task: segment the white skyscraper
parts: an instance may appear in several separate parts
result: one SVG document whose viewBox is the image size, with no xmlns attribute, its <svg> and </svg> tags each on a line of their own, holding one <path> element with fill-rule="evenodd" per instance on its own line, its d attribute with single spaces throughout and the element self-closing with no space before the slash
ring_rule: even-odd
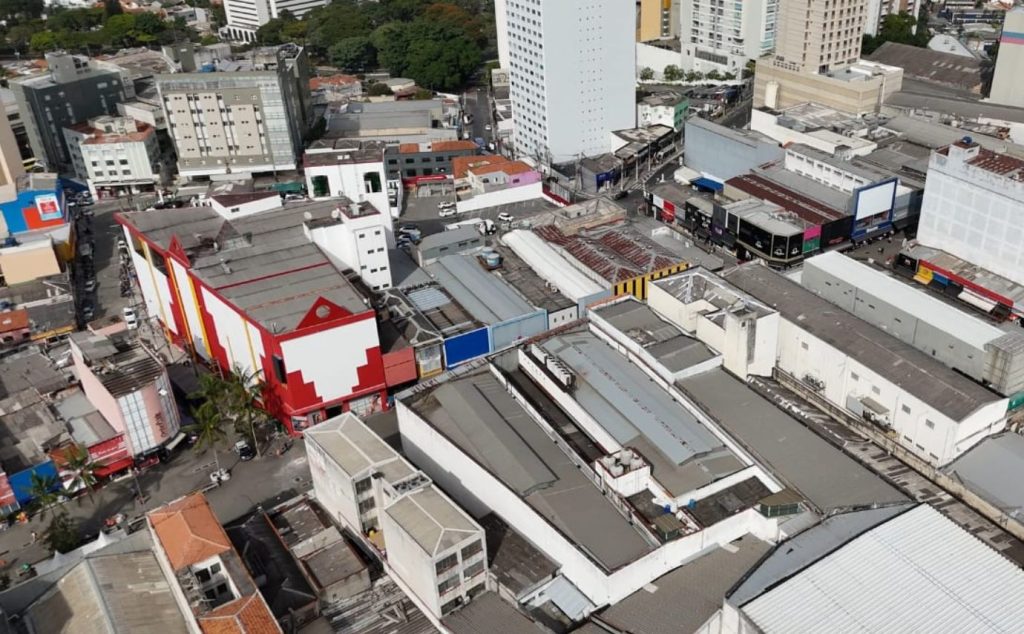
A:
<svg viewBox="0 0 1024 634">
<path fill-rule="evenodd" d="M 506 12 L 510 62 L 510 88 L 513 112 L 515 149 L 518 156 L 532 157 L 546 163 L 557 163 L 572 160 L 580 155 L 594 155 L 610 151 L 609 131 L 635 127 L 635 3 L 628 0 L 506 0 Z"/>
<path fill-rule="evenodd" d="M 714 70 L 723 73 L 734 73 L 739 76 L 748 60 L 758 58 L 772 52 L 775 44 L 776 20 L 778 14 L 779 0 L 746 0 L 742 2 L 723 2 L 719 0 L 692 0 L 683 4 L 680 13 L 680 39 L 682 55 L 682 68 L 706 73 Z"/>
</svg>

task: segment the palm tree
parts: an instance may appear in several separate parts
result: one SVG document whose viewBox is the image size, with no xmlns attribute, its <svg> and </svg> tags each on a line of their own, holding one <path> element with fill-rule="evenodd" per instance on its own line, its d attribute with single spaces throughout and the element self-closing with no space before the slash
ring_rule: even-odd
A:
<svg viewBox="0 0 1024 634">
<path fill-rule="evenodd" d="M 200 453 L 208 448 L 212 449 L 217 470 L 221 469 L 217 452 L 217 445 L 221 444 L 228 436 L 223 428 L 224 418 L 221 411 L 213 401 L 207 400 L 198 407 L 192 409 L 192 414 L 195 424 L 189 426 L 189 431 L 196 431 L 198 435 L 195 445 L 195 450 Z"/>
<path fill-rule="evenodd" d="M 236 365 L 234 371 L 226 380 L 227 401 L 229 408 L 228 416 L 234 420 L 238 429 L 239 433 L 248 433 L 252 437 L 255 453 L 260 456 L 259 444 L 256 431 L 256 425 L 264 416 L 264 411 L 261 405 L 264 398 L 265 384 L 259 371 L 247 371 L 240 366 Z"/>
<path fill-rule="evenodd" d="M 86 489 L 91 501 L 95 504 L 94 494 L 96 485 L 98 480 L 96 472 L 99 467 L 91 458 L 87 450 L 75 444 L 65 455 L 65 469 L 74 475 L 68 488 L 74 492 L 82 488 Z"/>
<path fill-rule="evenodd" d="M 39 473 L 33 472 L 30 477 L 31 479 L 28 494 L 31 498 L 31 506 L 37 512 L 40 519 L 45 518 L 47 512 L 53 505 L 57 504 L 61 497 L 58 492 L 61 487 L 61 482 L 56 476 L 50 475 L 40 475 Z"/>
</svg>

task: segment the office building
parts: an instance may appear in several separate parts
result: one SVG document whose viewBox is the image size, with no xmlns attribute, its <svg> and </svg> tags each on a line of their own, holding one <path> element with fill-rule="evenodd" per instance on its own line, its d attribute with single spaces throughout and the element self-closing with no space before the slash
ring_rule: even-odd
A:
<svg viewBox="0 0 1024 634">
<path fill-rule="evenodd" d="M 157 319 L 168 337 L 186 350 L 227 372 L 237 370 L 261 375 L 274 397 L 272 411 L 290 432 L 298 432 L 344 410 L 370 412 L 382 409 L 386 395 L 385 376 L 374 311 L 370 306 L 368 292 L 327 241 L 317 243 L 310 234 L 320 223 L 332 223 L 338 206 L 351 201 L 337 199 L 320 202 L 289 203 L 280 208 L 227 220 L 211 206 L 120 214 L 147 314 Z M 378 255 L 386 259 L 386 249 Z"/>
<path fill-rule="evenodd" d="M 864 30 L 865 35 L 876 36 L 883 25 L 885 17 L 889 15 L 897 15 L 901 13 L 906 13 L 916 18 L 920 12 L 922 0 L 867 0 L 866 19 Z M 952 3 L 946 2 L 944 6 L 948 6 Z"/>
<path fill-rule="evenodd" d="M 609 131 L 635 127 L 635 39 L 632 30 L 624 27 L 635 22 L 635 5 L 623 0 L 524 0 L 507 3 L 507 23 L 510 53 L 510 90 L 513 108 L 515 153 L 520 157 L 529 157 L 542 164 L 556 164 L 607 151 Z"/>
<path fill-rule="evenodd" d="M 775 47 L 776 25 L 781 0 L 750 0 L 742 2 L 718 2 L 714 0 L 695 0 L 681 3 L 679 31 L 683 70 L 705 73 L 715 71 L 721 74 L 732 73 L 739 78 L 748 60 L 757 59 L 772 52 Z"/>
<path fill-rule="evenodd" d="M 780 0 L 775 53 L 771 63 L 779 67 L 802 73 L 823 74 L 846 67 L 858 60 L 864 28 L 867 18 L 867 0 L 834 0 L 830 2 L 807 2 L 803 0 Z"/>
<path fill-rule="evenodd" d="M 67 172 L 73 169 L 71 158 L 63 132 L 64 128 L 97 116 L 117 114 L 117 104 L 134 97 L 134 89 L 126 84 L 120 72 L 109 70 L 86 57 L 62 53 L 47 53 L 46 58 L 48 69 L 44 73 L 12 80 L 10 84 L 23 117 L 26 130 L 35 158 L 53 172 Z"/>
<path fill-rule="evenodd" d="M 946 252 L 1019 284 L 1024 284 L 1024 251 L 1020 247 L 1024 240 L 1018 216 L 1024 205 L 1024 160 L 985 149 L 970 137 L 965 137 L 959 141 L 931 153 L 917 239 L 920 244 Z"/>
<path fill-rule="evenodd" d="M 999 42 L 999 49 L 990 94 L 990 101 L 1007 106 L 1024 107 L 1024 83 L 1020 79 L 1020 72 L 1024 64 L 1024 7 L 1018 7 L 1007 12 L 1003 23 L 1003 27 Z"/>
<path fill-rule="evenodd" d="M 496 44 L 498 52 L 499 65 L 500 69 L 507 71 L 510 66 L 509 33 L 507 24 L 507 8 L 508 0 L 494 0 L 494 12 L 496 31 Z"/>
<path fill-rule="evenodd" d="M 483 528 L 436 488 L 426 476 L 411 465 L 356 416 L 347 413 L 323 423 L 307 433 L 310 470 L 317 499 L 333 519 L 364 539 L 365 543 L 382 552 L 386 550 L 388 567 L 433 616 L 442 618 L 484 591 L 487 562 Z"/>
<path fill-rule="evenodd" d="M 401 208 L 402 182 L 397 176 L 393 178 L 385 171 L 385 144 L 378 141 L 360 141 L 356 139 L 323 139 L 313 143 L 303 156 L 303 164 L 308 194 L 317 199 L 344 196 L 353 201 L 370 203 L 373 207 L 394 217 L 399 215 Z M 390 234 L 390 222 L 388 228 Z"/>
<path fill-rule="evenodd" d="M 71 336 L 71 351 L 76 371 L 87 397 L 115 431 L 127 435 L 129 454 L 136 457 L 148 455 L 173 439 L 179 434 L 180 418 L 168 375 L 160 359 L 140 344 L 124 336 L 107 336 L 81 332 Z"/>
<path fill-rule="evenodd" d="M 88 182 L 92 195 L 98 199 L 153 190 L 160 181 L 160 152 L 156 128 L 128 117 L 102 116 L 64 129 L 65 136 L 75 173 L 79 178 Z"/>
<path fill-rule="evenodd" d="M 168 133 L 175 145 L 181 177 L 207 177 L 220 174 L 259 173 L 294 169 L 298 166 L 309 117 L 308 65 L 305 50 L 293 44 L 274 48 L 257 49 L 249 60 L 219 62 L 208 72 L 187 72 L 157 76 L 156 83 L 168 124 Z"/>
<path fill-rule="evenodd" d="M 219 30 L 221 36 L 234 41 L 245 43 L 255 43 L 257 30 L 272 19 L 279 17 L 283 11 L 287 11 L 295 18 L 301 18 L 311 10 L 328 4 L 328 0 L 224 0 L 224 7 L 227 24 Z"/>
</svg>

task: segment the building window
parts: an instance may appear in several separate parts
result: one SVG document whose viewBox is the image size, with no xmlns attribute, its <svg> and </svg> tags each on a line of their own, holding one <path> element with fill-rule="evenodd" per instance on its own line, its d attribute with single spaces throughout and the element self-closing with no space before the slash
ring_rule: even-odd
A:
<svg viewBox="0 0 1024 634">
<path fill-rule="evenodd" d="M 479 574 L 483 571 L 484 563 L 483 561 L 478 561 L 465 569 L 463 573 L 463 577 L 468 580 L 474 577 Z"/>
<path fill-rule="evenodd" d="M 809 348 L 808 344 L 805 342 L 801 342 L 801 348 L 804 350 L 808 350 Z"/>
<path fill-rule="evenodd" d="M 453 554 L 447 556 L 435 563 L 435 573 L 440 576 L 446 571 L 450 570 L 457 565 L 458 559 L 457 555 L 453 553 Z"/>
<path fill-rule="evenodd" d="M 852 372 L 851 371 L 850 376 L 851 380 L 856 381 L 860 380 L 859 379 L 859 377 L 856 373 Z"/>
<path fill-rule="evenodd" d="M 272 355 L 272 366 L 274 371 L 275 377 L 279 383 L 286 384 L 287 382 L 287 374 L 283 358 L 277 355 Z"/>
<path fill-rule="evenodd" d="M 364 174 L 364 186 L 367 193 L 380 193 L 382 190 L 382 185 L 380 175 L 375 172 L 368 172 Z"/>
<path fill-rule="evenodd" d="M 933 429 L 935 428 L 935 424 L 934 422 L 930 420 L 926 420 L 926 425 L 929 429 Z"/>
<path fill-rule="evenodd" d="M 367 499 L 359 502 L 358 509 L 360 514 L 366 513 L 375 508 L 376 503 L 374 498 L 371 497 Z"/>
<path fill-rule="evenodd" d="M 902 411 L 907 414 L 909 414 L 911 413 L 911 409 L 906 405 L 905 404 L 901 406 Z"/>
<path fill-rule="evenodd" d="M 465 561 L 471 558 L 475 555 L 481 552 L 483 548 L 481 541 L 477 541 L 467 546 L 462 549 L 461 554 L 462 560 Z"/>
<path fill-rule="evenodd" d="M 872 386 L 872 392 L 876 395 L 880 395 L 880 390 L 878 387 L 874 386 Z"/>
<path fill-rule="evenodd" d="M 458 576 L 454 576 L 439 583 L 437 587 L 439 595 L 443 595 L 456 588 L 462 583 Z"/>
<path fill-rule="evenodd" d="M 372 488 L 372 482 L 371 478 L 367 477 L 355 483 L 355 491 L 357 495 L 364 493 L 368 491 Z"/>
</svg>

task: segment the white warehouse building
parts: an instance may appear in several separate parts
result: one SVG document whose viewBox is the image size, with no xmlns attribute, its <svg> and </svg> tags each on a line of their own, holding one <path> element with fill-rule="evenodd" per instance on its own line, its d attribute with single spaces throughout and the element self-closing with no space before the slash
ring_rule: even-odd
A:
<svg viewBox="0 0 1024 634">
<path fill-rule="evenodd" d="M 1024 205 L 1024 160 L 985 149 L 968 137 L 931 153 L 917 237 L 919 243 L 951 254 L 1019 284 L 1024 284 L 1024 230 L 1019 217 Z"/>
<path fill-rule="evenodd" d="M 821 297 L 980 382 L 985 382 L 1001 394 L 1011 396 L 1024 390 L 1024 332 L 1014 324 L 1004 329 L 983 318 L 977 317 L 868 265 L 859 262 L 833 250 L 805 261 L 801 276 L 801 284 Z"/>
<path fill-rule="evenodd" d="M 736 268 L 725 276 L 727 281 L 780 312 L 776 370 L 818 393 L 832 405 L 877 425 L 907 450 L 934 466 L 945 465 L 988 436 L 1005 428 L 1008 400 L 949 368 L 938 360 L 846 311 L 839 309 L 801 285 L 764 266 L 752 264 Z"/>
</svg>

